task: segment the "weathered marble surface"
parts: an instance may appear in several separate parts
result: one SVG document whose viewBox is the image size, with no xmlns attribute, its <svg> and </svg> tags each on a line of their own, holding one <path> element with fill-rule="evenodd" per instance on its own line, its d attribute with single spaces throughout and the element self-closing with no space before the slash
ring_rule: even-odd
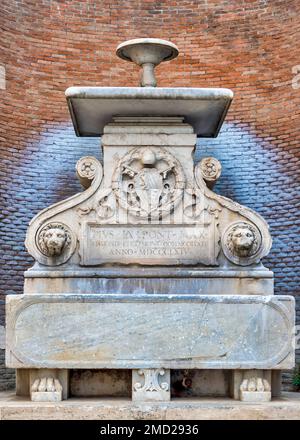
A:
<svg viewBox="0 0 300 440">
<path fill-rule="evenodd" d="M 83 235 L 86 238 L 82 241 L 81 258 L 81 264 L 85 266 L 91 266 L 106 263 L 117 263 L 121 261 L 125 264 L 135 263 L 149 265 L 156 264 L 158 257 L 161 264 L 169 265 L 202 263 L 208 265 L 216 265 L 219 250 L 212 238 L 215 234 L 215 226 L 213 222 L 208 225 L 204 225 L 201 227 L 196 227 L 192 225 L 165 225 L 163 229 L 160 225 L 134 226 L 113 225 L 115 226 L 101 225 L 94 223 L 86 223 Z"/>
<path fill-rule="evenodd" d="M 221 296 L 173 295 L 40 295 L 8 296 L 7 305 L 7 363 L 8 367 L 69 368 L 242 368 L 280 369 L 294 367 L 293 333 L 294 319 L 294 298 L 286 296 Z"/>
<path fill-rule="evenodd" d="M 93 294 L 99 292 L 114 294 L 146 293 L 151 294 L 172 294 L 179 291 L 181 294 L 222 295 L 273 295 L 274 280 L 272 271 L 266 270 L 238 270 L 240 271 L 213 269 L 206 270 L 193 267 L 160 267 L 146 266 L 142 269 L 130 266 L 103 267 L 87 268 L 79 270 L 57 270 L 47 271 L 31 269 L 25 273 L 24 293 L 29 294 L 40 293 L 56 294 L 65 293 L 78 293 Z"/>
</svg>

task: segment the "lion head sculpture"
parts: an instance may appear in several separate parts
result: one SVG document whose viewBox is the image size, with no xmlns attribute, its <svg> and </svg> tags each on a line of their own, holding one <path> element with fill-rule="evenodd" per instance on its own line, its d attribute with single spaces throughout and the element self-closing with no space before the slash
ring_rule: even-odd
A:
<svg viewBox="0 0 300 440">
<path fill-rule="evenodd" d="M 56 257 L 60 256 L 63 252 L 65 248 L 69 246 L 71 241 L 71 237 L 69 232 L 67 228 L 63 225 L 59 223 L 50 223 L 43 228 L 40 232 L 38 238 L 38 243 L 39 247 L 43 254 L 50 257 Z"/>
<path fill-rule="evenodd" d="M 241 223 L 232 228 L 228 236 L 228 247 L 232 253 L 240 257 L 247 257 L 254 254 L 257 249 L 257 240 L 256 236 L 255 229 L 250 226 L 250 225 L 245 223 Z"/>
</svg>

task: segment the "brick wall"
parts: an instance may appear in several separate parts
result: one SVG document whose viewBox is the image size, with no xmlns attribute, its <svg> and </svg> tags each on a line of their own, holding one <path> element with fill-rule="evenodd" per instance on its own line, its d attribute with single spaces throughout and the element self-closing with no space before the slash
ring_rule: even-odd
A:
<svg viewBox="0 0 300 440">
<path fill-rule="evenodd" d="M 297 89 L 296 66 L 300 64 L 300 49 L 298 43 L 300 32 L 300 4 L 298 0 L 185 0 L 169 0 L 162 2 L 150 0 L 115 1 L 64 1 L 2 0 L 0 13 L 1 31 L 0 43 L 2 56 L 0 62 L 6 72 L 6 89 L 0 91 L 0 182 L 1 230 L 0 278 L 0 325 L 4 324 L 4 300 L 7 293 L 22 293 L 23 273 L 32 263 L 23 246 L 26 228 L 33 215 L 46 206 L 81 190 L 75 178 L 74 167 L 79 156 L 90 154 L 99 156 L 99 140 L 75 138 L 63 92 L 70 85 L 126 86 L 138 84 L 139 69 L 117 58 L 114 54 L 116 45 L 127 39 L 147 36 L 169 39 L 179 46 L 179 58 L 156 68 L 159 86 L 214 87 L 230 87 L 236 94 L 221 135 L 216 139 L 200 140 L 196 155 L 197 159 L 210 153 L 222 161 L 223 174 L 215 190 L 261 212 L 269 223 L 274 240 L 273 249 L 265 262 L 276 274 L 276 293 L 299 295 L 299 199 L 299 138 L 300 88 Z M 13 379 L 12 372 L 3 370 L 3 349 L 0 353 L 0 389 L 11 384 Z M 297 303 L 297 317 L 300 325 L 300 299 Z"/>
</svg>

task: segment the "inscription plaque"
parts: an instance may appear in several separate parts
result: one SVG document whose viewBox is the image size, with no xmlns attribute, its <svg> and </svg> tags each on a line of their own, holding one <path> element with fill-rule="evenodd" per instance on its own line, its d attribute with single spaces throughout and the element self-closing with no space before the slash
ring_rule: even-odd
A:
<svg viewBox="0 0 300 440">
<path fill-rule="evenodd" d="M 217 265 L 217 259 L 219 248 L 216 227 L 213 221 L 208 225 L 140 225 L 136 226 L 128 225 L 102 225 L 94 223 L 88 223 L 84 224 L 83 238 L 80 251 L 82 265 L 96 265 L 106 263 L 124 263 L 168 265 L 201 263 L 205 265 Z"/>
</svg>

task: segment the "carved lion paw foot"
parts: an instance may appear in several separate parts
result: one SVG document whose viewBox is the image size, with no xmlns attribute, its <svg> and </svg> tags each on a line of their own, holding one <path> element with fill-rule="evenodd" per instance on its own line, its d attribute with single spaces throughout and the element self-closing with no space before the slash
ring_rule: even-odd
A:
<svg viewBox="0 0 300 440">
<path fill-rule="evenodd" d="M 271 400 L 271 387 L 269 383 L 266 379 L 259 377 L 253 377 L 248 379 L 244 379 L 240 387 L 240 397 L 242 401 L 267 401 Z"/>
<path fill-rule="evenodd" d="M 59 381 L 60 380 L 50 377 L 44 377 L 42 378 L 37 378 L 34 382 L 31 388 L 31 400 L 34 401 L 62 401 L 62 386 Z"/>
</svg>

